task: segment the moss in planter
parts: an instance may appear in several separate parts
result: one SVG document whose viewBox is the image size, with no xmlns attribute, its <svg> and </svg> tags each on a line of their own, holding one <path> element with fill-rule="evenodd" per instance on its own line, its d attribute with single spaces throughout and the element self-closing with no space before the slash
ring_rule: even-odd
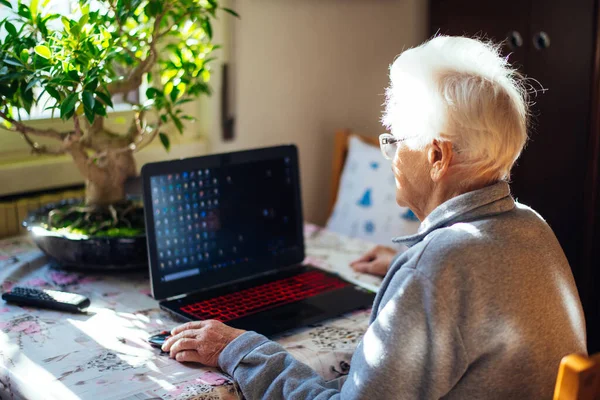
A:
<svg viewBox="0 0 600 400">
<path fill-rule="evenodd" d="M 96 237 L 133 237 L 145 235 L 145 228 L 143 208 L 141 202 L 128 201 L 104 207 L 91 207 L 84 204 L 70 204 L 62 205 L 50 211 L 47 220 L 40 225 L 52 231 L 63 234 L 75 234 Z"/>
</svg>

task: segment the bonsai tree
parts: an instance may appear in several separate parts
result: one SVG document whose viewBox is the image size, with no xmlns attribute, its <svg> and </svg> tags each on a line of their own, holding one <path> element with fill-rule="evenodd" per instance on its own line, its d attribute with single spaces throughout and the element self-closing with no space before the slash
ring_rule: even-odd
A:
<svg viewBox="0 0 600 400">
<path fill-rule="evenodd" d="M 80 0 L 71 16 L 44 12 L 50 0 L 32 0 L 28 6 L 20 1 L 13 7 L 8 0 L 0 0 L 0 26 L 7 34 L 0 41 L 0 117 L 5 129 L 22 136 L 35 154 L 69 154 L 85 180 L 85 203 L 66 210 L 55 210 L 48 216 L 48 225 L 78 227 L 87 222 L 96 222 L 91 233 L 108 230 L 115 227 L 132 225 L 129 216 L 135 206 L 125 201 L 124 181 L 137 174 L 133 155 L 158 137 L 165 148 L 169 150 L 169 137 L 164 131 L 165 124 L 172 123 L 179 133 L 183 133 L 183 120 L 192 118 L 184 113 L 182 105 L 210 92 L 209 86 L 211 53 L 218 47 L 212 43 L 212 22 L 220 9 L 237 16 L 233 10 L 219 7 L 217 0 L 101 0 L 91 3 Z M 33 105 L 41 105 L 55 116 L 72 123 L 72 128 L 66 131 L 33 128 L 23 121 L 22 114 L 30 113 Z M 105 126 L 105 118 L 112 107 L 115 95 L 125 99 L 132 105 L 133 117 L 126 131 L 116 133 Z M 36 137 L 56 138 L 56 147 L 37 144 Z M 144 100 L 131 100 L 130 93 L 139 93 L 141 87 L 146 87 Z"/>
</svg>

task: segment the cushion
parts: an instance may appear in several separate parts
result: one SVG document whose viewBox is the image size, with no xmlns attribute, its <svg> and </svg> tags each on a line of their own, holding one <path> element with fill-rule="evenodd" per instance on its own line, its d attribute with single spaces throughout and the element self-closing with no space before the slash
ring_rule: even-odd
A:
<svg viewBox="0 0 600 400">
<path fill-rule="evenodd" d="M 379 244 L 396 247 L 390 240 L 394 237 L 416 233 L 420 223 L 410 209 L 398 206 L 395 199 L 396 185 L 389 161 L 384 158 L 379 148 L 363 142 L 356 136 L 351 136 L 349 140 L 349 149 L 339 186 L 337 199 L 331 216 L 327 224 L 327 228 L 334 232 L 367 240 Z"/>
</svg>

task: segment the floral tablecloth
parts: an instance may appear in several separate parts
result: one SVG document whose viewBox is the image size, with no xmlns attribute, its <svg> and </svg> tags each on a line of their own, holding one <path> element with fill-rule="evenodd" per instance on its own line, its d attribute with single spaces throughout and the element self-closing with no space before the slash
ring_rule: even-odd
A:
<svg viewBox="0 0 600 400">
<path fill-rule="evenodd" d="M 0 398 L 53 399 L 237 399 L 242 398 L 240 390 L 230 378 L 216 369 L 190 364 L 180 364 L 147 344 L 145 339 L 150 335 L 182 323 L 159 309 L 156 301 L 150 297 L 148 274 L 143 272 L 111 274 L 75 273 L 54 268 L 25 236 L 0 241 L 0 281 L 3 292 L 15 285 L 45 288 L 77 292 L 90 298 L 91 305 L 87 314 L 77 315 L 10 305 L 0 301 Z M 312 367 L 328 380 L 347 373 L 351 356 L 368 324 L 369 310 L 352 313 L 317 325 L 299 329 L 276 338 L 296 358 Z M 372 244 L 340 236 L 307 224 L 305 230 L 308 263 L 340 274 L 349 280 L 375 290 L 381 282 L 378 278 L 354 273 L 347 264 L 370 248 Z"/>
</svg>

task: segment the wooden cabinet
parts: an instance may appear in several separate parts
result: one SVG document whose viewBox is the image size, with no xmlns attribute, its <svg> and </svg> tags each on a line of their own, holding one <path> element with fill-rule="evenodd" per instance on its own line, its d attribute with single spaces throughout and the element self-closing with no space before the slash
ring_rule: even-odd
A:
<svg viewBox="0 0 600 400">
<path fill-rule="evenodd" d="M 598 264 L 600 252 L 594 249 L 594 242 L 600 245 L 595 216 L 600 214 L 596 178 L 598 171 L 598 126 L 594 119 L 597 112 L 598 70 L 596 58 L 597 16 L 597 0 L 528 0 L 522 1 L 430 0 L 430 33 L 485 37 L 497 42 L 504 41 L 503 52 L 520 71 L 530 78 L 529 82 L 538 93 L 532 95 L 530 140 L 513 171 L 511 187 L 514 195 L 519 201 L 532 207 L 544 217 L 556 234 L 569 260 L 583 302 L 588 328 L 588 343 L 590 351 L 600 351 L 600 323 L 599 298 L 594 288 L 600 279 Z"/>
</svg>

